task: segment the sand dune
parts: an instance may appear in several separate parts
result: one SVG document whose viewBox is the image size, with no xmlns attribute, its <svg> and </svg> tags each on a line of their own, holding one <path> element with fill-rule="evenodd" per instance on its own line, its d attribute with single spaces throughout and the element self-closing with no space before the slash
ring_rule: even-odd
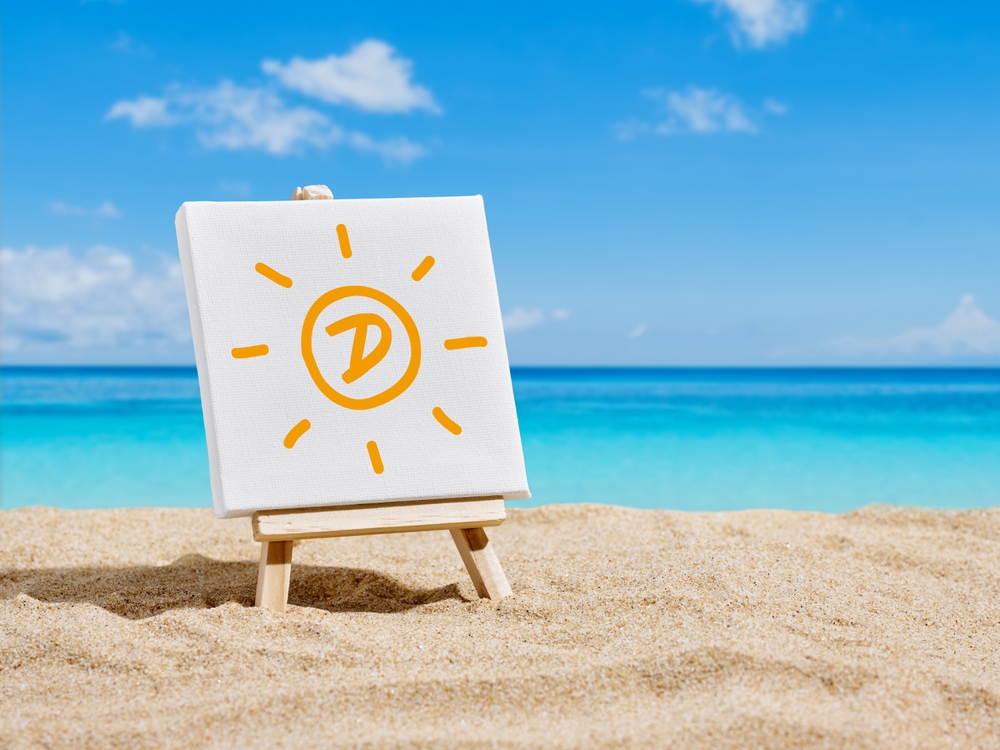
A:
<svg viewBox="0 0 1000 750">
<path fill-rule="evenodd" d="M 714 514 L 647 512 L 590 505 L 512 511 L 507 524 L 490 532 L 517 595 L 498 604 L 477 599 L 447 532 L 304 542 L 295 549 L 290 612 L 282 616 L 252 608 L 257 552 L 246 520 L 219 522 L 207 511 L 171 509 L 63 512 L 40 508 L 0 512 L 0 747 L 601 747 L 1000 747 L 1000 510 L 949 513 L 871 507 L 845 516 L 767 511 Z"/>
</svg>

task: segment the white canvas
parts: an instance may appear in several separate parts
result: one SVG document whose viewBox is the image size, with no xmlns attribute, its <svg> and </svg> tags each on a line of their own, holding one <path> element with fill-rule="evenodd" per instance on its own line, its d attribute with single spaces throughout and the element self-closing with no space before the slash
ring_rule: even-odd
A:
<svg viewBox="0 0 1000 750">
<path fill-rule="evenodd" d="M 500 495 L 508 499 L 529 497 L 483 203 L 480 196 L 424 199 L 184 203 L 175 220 L 192 325 L 208 444 L 215 511 L 221 518 L 248 515 L 254 511 L 410 500 Z"/>
</svg>

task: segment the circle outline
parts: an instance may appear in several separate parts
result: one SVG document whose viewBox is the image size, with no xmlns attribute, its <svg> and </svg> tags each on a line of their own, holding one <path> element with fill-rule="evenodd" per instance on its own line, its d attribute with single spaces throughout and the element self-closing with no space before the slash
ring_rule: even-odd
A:
<svg viewBox="0 0 1000 750">
<path fill-rule="evenodd" d="M 419 332 L 411 316 L 396 300 L 379 290 L 363 286 L 352 285 L 335 288 L 321 295 L 310 307 L 303 322 L 301 345 L 302 354 L 307 368 L 315 384 L 328 399 L 345 408 L 356 410 L 367 410 L 384 404 L 399 396 L 412 384 L 419 370 L 421 355 Z M 339 300 L 354 296 L 360 296 L 375 300 L 389 308 L 402 323 L 408 335 L 411 347 L 410 361 L 405 372 L 398 381 L 387 389 L 373 396 L 361 399 L 351 398 L 335 390 L 324 378 L 315 359 L 312 343 L 313 332 L 319 315 L 328 307 Z"/>
</svg>

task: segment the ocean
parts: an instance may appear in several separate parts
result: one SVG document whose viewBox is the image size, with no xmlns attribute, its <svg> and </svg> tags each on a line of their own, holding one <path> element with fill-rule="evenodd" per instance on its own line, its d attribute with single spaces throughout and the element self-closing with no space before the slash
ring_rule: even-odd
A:
<svg viewBox="0 0 1000 750">
<path fill-rule="evenodd" d="M 844 512 L 871 502 L 962 509 L 1000 504 L 1000 369 L 866 369 L 512 368 L 512 375 L 532 500 L 513 502 L 512 506 L 576 502 L 697 511 L 766 508 Z M 205 438 L 195 368 L 4 368 L 0 369 L 0 509 L 41 504 L 64 508 L 103 508 L 149 506 L 211 507 Z"/>
</svg>

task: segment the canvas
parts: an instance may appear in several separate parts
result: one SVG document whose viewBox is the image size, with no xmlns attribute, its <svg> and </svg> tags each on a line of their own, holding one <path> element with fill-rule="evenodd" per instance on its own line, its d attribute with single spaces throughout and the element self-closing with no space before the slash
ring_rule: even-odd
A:
<svg viewBox="0 0 1000 750">
<path fill-rule="evenodd" d="M 508 499 L 529 497 L 483 203 L 480 196 L 421 199 L 184 203 L 175 221 L 191 319 L 205 421 L 215 511 L 221 518 L 249 515 L 256 511 L 426 499 L 497 496 Z"/>
</svg>

